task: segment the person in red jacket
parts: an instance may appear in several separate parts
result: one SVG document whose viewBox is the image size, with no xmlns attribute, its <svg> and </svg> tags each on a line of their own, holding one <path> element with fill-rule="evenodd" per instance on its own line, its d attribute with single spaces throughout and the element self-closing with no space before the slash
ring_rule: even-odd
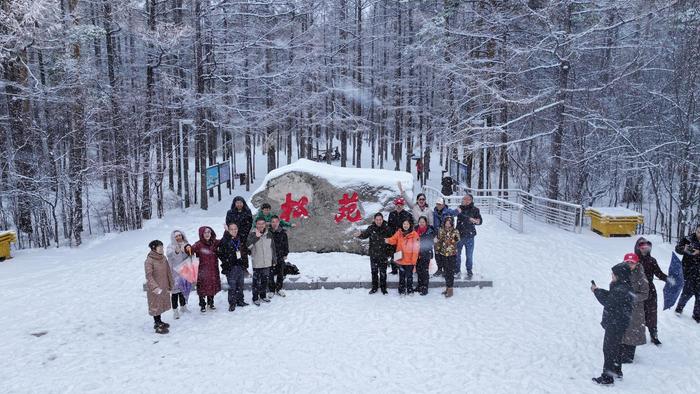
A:
<svg viewBox="0 0 700 394">
<path fill-rule="evenodd" d="M 205 313 L 207 304 L 210 310 L 215 310 L 214 301 L 215 295 L 221 290 L 220 275 L 217 256 L 216 252 L 218 247 L 219 242 L 213 229 L 207 226 L 203 226 L 199 228 L 199 240 L 192 247 L 193 254 L 197 256 L 199 260 L 199 266 L 197 280 L 197 291 L 199 298 L 200 312 Z"/>
<path fill-rule="evenodd" d="M 384 240 L 388 244 L 396 246 L 396 252 L 394 258 L 399 267 L 399 285 L 398 290 L 400 295 L 413 294 L 413 272 L 419 256 L 420 248 L 420 238 L 417 232 L 413 228 L 411 221 L 407 220 L 402 221 L 402 227 L 391 237 Z"/>
<path fill-rule="evenodd" d="M 636 242 L 634 250 L 636 255 L 638 256 L 643 267 L 649 286 L 649 295 L 644 303 L 645 323 L 649 331 L 652 343 L 658 346 L 662 343 L 658 340 L 657 322 L 657 310 L 658 306 L 657 299 L 657 292 L 653 280 L 655 275 L 660 280 L 666 282 L 667 276 L 660 268 L 655 258 L 651 256 L 652 243 L 643 237 L 640 237 Z"/>
</svg>

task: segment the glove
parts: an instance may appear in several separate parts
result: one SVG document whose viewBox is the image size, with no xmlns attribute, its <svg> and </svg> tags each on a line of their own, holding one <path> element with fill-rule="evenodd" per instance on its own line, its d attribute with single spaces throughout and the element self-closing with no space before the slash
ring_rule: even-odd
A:
<svg viewBox="0 0 700 394">
<path fill-rule="evenodd" d="M 162 294 L 163 290 L 159 288 L 157 288 L 153 290 L 154 293 L 158 295 Z"/>
</svg>

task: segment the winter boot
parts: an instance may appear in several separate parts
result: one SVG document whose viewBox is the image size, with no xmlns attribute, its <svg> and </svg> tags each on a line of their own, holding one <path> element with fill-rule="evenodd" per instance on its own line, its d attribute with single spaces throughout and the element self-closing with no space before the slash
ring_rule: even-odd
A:
<svg viewBox="0 0 700 394">
<path fill-rule="evenodd" d="M 229 312 L 231 312 L 235 311 L 236 305 L 237 304 L 231 304 L 229 307 Z"/>
<path fill-rule="evenodd" d="M 469 280 L 471 280 L 473 276 L 473 273 L 470 269 L 467 273 L 466 279 Z"/>
<path fill-rule="evenodd" d="M 269 298 L 263 297 L 260 299 L 264 302 L 269 303 L 272 301 Z"/>
<path fill-rule="evenodd" d="M 275 293 L 277 296 L 283 297 L 286 297 L 286 293 L 281 289 L 279 290 Z"/>
<path fill-rule="evenodd" d="M 249 305 L 249 304 L 243 301 L 240 301 L 235 305 L 239 307 L 244 307 Z"/>
<path fill-rule="evenodd" d="M 387 287 L 383 287 L 382 286 L 381 291 L 383 295 L 387 295 L 388 293 L 387 289 L 385 288 Z"/>
<path fill-rule="evenodd" d="M 443 271 L 440 269 L 438 269 L 433 275 L 433 277 L 439 277 L 443 276 Z"/>
<path fill-rule="evenodd" d="M 169 329 L 168 328 L 161 325 L 154 325 L 155 333 L 160 334 L 167 334 L 169 333 Z"/>
<path fill-rule="evenodd" d="M 441 294 L 442 295 L 444 295 L 444 297 L 447 293 L 447 289 L 446 289 L 442 291 Z"/>
<path fill-rule="evenodd" d="M 261 304 L 259 300 L 255 300 L 253 301 L 254 305 L 258 306 L 262 305 Z"/>
<path fill-rule="evenodd" d="M 208 305 L 208 306 L 210 310 L 216 310 L 216 308 L 213 302 Z"/>
<path fill-rule="evenodd" d="M 180 314 L 177 308 L 173 310 L 173 316 L 175 320 L 176 318 L 176 320 L 180 318 Z"/>
<path fill-rule="evenodd" d="M 181 314 L 188 313 L 190 313 L 190 311 L 187 307 L 187 305 L 182 305 L 180 308 L 180 310 Z"/>
<path fill-rule="evenodd" d="M 680 317 L 682 315 L 683 311 L 683 309 L 678 307 L 675 310 L 675 314 Z"/>
<path fill-rule="evenodd" d="M 658 338 L 658 332 L 656 328 L 651 328 L 649 329 L 651 341 L 654 345 L 658 346 L 662 344 L 661 343 Z"/>
<path fill-rule="evenodd" d="M 449 298 L 453 296 L 453 288 L 447 288 L 445 296 L 447 298 Z"/>
<path fill-rule="evenodd" d="M 428 289 L 427 287 L 423 287 L 420 291 L 420 295 L 422 296 L 426 296 L 428 293 Z"/>
<path fill-rule="evenodd" d="M 200 305 L 200 311 L 201 313 L 205 313 L 206 311 L 206 306 L 204 305 Z"/>
<path fill-rule="evenodd" d="M 602 376 L 596 378 L 592 378 L 593 382 L 594 382 L 600 385 L 612 385 L 614 384 L 614 380 L 612 377 L 605 374 L 600 375 Z"/>
<path fill-rule="evenodd" d="M 369 294 L 373 294 L 377 292 L 379 290 L 376 288 L 372 288 L 369 292 Z"/>
</svg>

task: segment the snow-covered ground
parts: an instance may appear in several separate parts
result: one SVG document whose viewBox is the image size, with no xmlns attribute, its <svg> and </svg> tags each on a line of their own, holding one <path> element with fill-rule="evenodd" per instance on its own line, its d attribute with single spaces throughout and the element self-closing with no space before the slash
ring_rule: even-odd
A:
<svg viewBox="0 0 700 394">
<path fill-rule="evenodd" d="M 143 290 L 143 263 L 150 239 L 167 240 L 171 229 L 183 228 L 191 239 L 200 225 L 211 225 L 220 237 L 228 201 L 214 204 L 210 211 L 169 212 L 165 219 L 148 221 L 145 229 L 93 239 L 77 249 L 15 251 L 15 258 L 0 264 L 0 313 L 4 334 L 0 343 L 0 391 L 4 393 L 45 392 L 225 392 L 355 392 L 596 393 L 602 391 L 589 380 L 601 372 L 603 331 L 599 324 L 602 309 L 589 290 L 591 278 L 607 288 L 610 267 L 632 248 L 634 238 L 603 238 L 593 233 L 574 234 L 528 220 L 523 235 L 487 215 L 476 240 L 475 273 L 495 282 L 493 288 L 456 289 L 454 298 L 446 300 L 435 289 L 426 297 L 399 298 L 395 290 L 388 296 L 368 295 L 366 290 L 289 291 L 286 299 L 274 298 L 271 304 L 228 312 L 224 292 L 215 297 L 219 310 L 201 315 L 196 309 L 176 322 L 168 312 L 163 319 L 172 324 L 170 335 L 154 335 Z M 638 349 L 636 364 L 624 367 L 625 379 L 613 388 L 616 392 L 692 393 L 700 386 L 697 370 L 700 365 L 700 327 L 686 315 L 680 319 L 667 310 L 659 315 L 660 349 L 648 344 Z M 289 256 L 304 274 L 328 274 L 350 278 L 369 277 L 369 259 L 355 255 L 306 253 Z M 670 259 L 671 247 L 651 235 L 655 255 L 665 271 Z"/>
</svg>

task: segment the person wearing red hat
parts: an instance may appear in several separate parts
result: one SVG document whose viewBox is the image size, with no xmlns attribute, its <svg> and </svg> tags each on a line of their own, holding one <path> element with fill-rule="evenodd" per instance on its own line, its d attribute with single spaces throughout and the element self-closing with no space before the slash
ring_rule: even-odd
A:
<svg viewBox="0 0 700 394">
<path fill-rule="evenodd" d="M 414 225 L 414 221 L 412 213 L 405 209 L 406 203 L 404 197 L 397 197 L 393 202 L 395 207 L 394 211 L 390 212 L 387 223 L 391 234 L 394 234 L 402 228 L 402 223 L 407 219 L 413 229 Z M 398 266 L 392 257 L 391 264 L 391 274 L 394 275 L 398 274 Z M 390 246 L 390 256 L 392 256 L 396 251 L 394 247 Z"/>
<path fill-rule="evenodd" d="M 635 354 L 636 347 L 646 343 L 645 317 L 644 304 L 649 295 L 649 286 L 644 269 L 640 263 L 639 257 L 634 253 L 629 253 L 625 255 L 624 262 L 628 264 L 631 272 L 630 279 L 634 297 L 633 310 L 630 323 L 623 337 L 620 349 L 621 353 L 620 359 L 621 363 L 633 363 Z"/>
<path fill-rule="evenodd" d="M 632 287 L 629 281 L 631 273 L 628 263 L 624 262 L 612 267 L 612 280 L 610 284 L 610 290 L 600 289 L 593 282 L 591 289 L 597 299 L 604 307 L 601 324 L 605 331 L 603 344 L 604 364 L 601 376 L 591 379 L 596 383 L 603 385 L 613 385 L 615 377 L 622 378 L 622 369 L 620 361 L 620 346 L 625 332 L 629 324 L 633 308 L 633 302 Z M 636 259 L 627 254 L 624 259 L 625 261 Z"/>
</svg>

